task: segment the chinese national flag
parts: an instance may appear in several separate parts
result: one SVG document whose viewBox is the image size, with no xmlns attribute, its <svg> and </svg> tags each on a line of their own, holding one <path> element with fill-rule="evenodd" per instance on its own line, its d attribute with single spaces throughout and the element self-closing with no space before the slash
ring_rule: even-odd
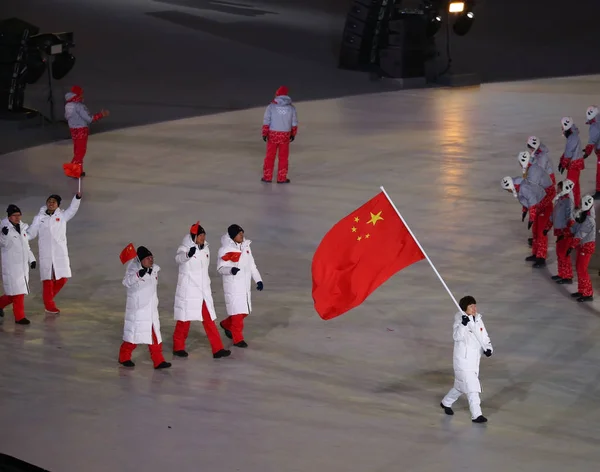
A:
<svg viewBox="0 0 600 472">
<path fill-rule="evenodd" d="M 337 223 L 324 237 L 314 255 L 312 263 L 313 297 L 315 308 L 321 318 L 327 320 L 338 316 L 361 304 L 369 295 L 394 274 L 406 267 L 425 258 L 417 243 L 401 220 L 385 193 L 381 192 L 375 197 Z"/>
<path fill-rule="evenodd" d="M 131 243 L 130 243 L 122 250 L 119 257 L 122 264 L 124 264 L 137 257 L 137 253 L 135 248 L 133 244 Z"/>
<path fill-rule="evenodd" d="M 64 162 L 63 167 L 64 172 L 67 177 L 75 178 L 79 178 L 81 177 L 82 169 L 82 165 L 77 163 L 65 163 Z"/>
</svg>

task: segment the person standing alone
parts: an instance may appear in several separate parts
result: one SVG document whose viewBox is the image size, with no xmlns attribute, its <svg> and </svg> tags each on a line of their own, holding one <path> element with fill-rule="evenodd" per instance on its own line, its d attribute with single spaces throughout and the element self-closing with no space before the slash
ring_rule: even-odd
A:
<svg viewBox="0 0 600 472">
<path fill-rule="evenodd" d="M 276 91 L 276 97 L 267 107 L 264 115 L 262 131 L 263 140 L 267 143 L 266 155 L 264 161 L 262 182 L 272 182 L 276 156 L 279 152 L 279 159 L 277 177 L 277 183 L 290 183 L 290 179 L 287 178 L 288 171 L 289 147 L 290 142 L 294 142 L 298 129 L 298 125 L 296 109 L 289 96 L 287 87 L 283 86 Z"/>
</svg>

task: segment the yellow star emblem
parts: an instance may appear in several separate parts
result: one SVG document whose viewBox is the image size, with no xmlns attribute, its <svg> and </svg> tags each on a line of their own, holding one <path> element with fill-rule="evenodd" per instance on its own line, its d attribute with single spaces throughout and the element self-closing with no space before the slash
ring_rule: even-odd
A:
<svg viewBox="0 0 600 472">
<path fill-rule="evenodd" d="M 359 222 L 359 217 L 355 217 L 354 220 L 354 222 Z"/>
<path fill-rule="evenodd" d="M 367 239 L 370 238 L 370 234 L 366 234 L 365 238 Z"/>
<path fill-rule="evenodd" d="M 378 212 L 380 213 L 374 214 L 370 212 L 371 218 L 367 223 L 368 224 L 373 224 L 374 227 L 376 223 L 376 222 L 383 219 L 381 216 L 382 211 Z"/>
<path fill-rule="evenodd" d="M 357 241 L 361 241 L 362 240 L 362 236 L 358 236 L 357 239 Z"/>
<path fill-rule="evenodd" d="M 352 227 L 352 229 L 351 229 L 353 233 L 357 231 L 357 228 L 356 227 Z"/>
</svg>

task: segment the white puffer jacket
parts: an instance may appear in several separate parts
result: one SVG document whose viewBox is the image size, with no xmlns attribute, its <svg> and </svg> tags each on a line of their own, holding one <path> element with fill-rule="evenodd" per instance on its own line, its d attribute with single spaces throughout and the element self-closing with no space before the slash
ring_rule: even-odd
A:
<svg viewBox="0 0 600 472">
<path fill-rule="evenodd" d="M 230 316 L 238 314 L 250 314 L 252 309 L 251 300 L 251 283 L 253 278 L 255 282 L 263 281 L 257 268 L 250 248 L 251 240 L 245 240 L 240 244 L 235 243 L 226 232 L 221 239 L 221 247 L 218 253 L 217 271 L 222 275 L 224 292 L 227 314 Z M 235 267 L 241 270 L 235 275 L 231 275 L 231 269 Z M 236 262 L 230 259 L 235 259 L 239 256 L 239 260 Z"/>
<path fill-rule="evenodd" d="M 462 316 L 466 313 L 456 312 L 453 328 L 454 348 L 453 363 L 455 374 L 455 382 L 454 387 L 462 393 L 481 392 L 481 387 L 478 376 L 481 355 L 484 351 L 490 349 L 493 353 L 493 348 L 482 318 L 480 314 L 474 316 L 469 316 L 470 320 L 466 327 L 462 323 Z"/>
<path fill-rule="evenodd" d="M 22 221 L 20 224 L 20 234 L 8 219 L 4 218 L 0 224 L 0 229 L 5 227 L 9 229 L 7 236 L 0 232 L 0 251 L 2 258 L 2 281 L 5 294 L 11 296 L 25 294 L 29 294 L 29 275 L 30 263 L 36 260 L 30 248 L 28 235 L 27 233 L 28 225 Z"/>
<path fill-rule="evenodd" d="M 52 280 L 52 271 L 54 270 L 55 279 L 67 278 L 71 277 L 70 261 L 68 253 L 68 246 L 66 232 L 67 226 L 67 222 L 74 217 L 80 206 L 81 200 L 74 197 L 69 207 L 65 211 L 58 207 L 52 215 L 48 215 L 46 206 L 41 207 L 39 213 L 34 219 L 28 230 L 29 239 L 32 240 L 39 236 L 38 244 L 40 263 L 40 272 L 41 280 Z"/>
<path fill-rule="evenodd" d="M 211 291 L 211 283 L 208 270 L 210 263 L 210 252 L 207 242 L 201 250 L 192 240 L 189 233 L 183 240 L 177 251 L 175 259 L 179 267 L 179 272 L 174 305 L 174 319 L 180 321 L 191 321 L 202 320 L 202 307 L 205 302 L 212 320 L 217 319 Z M 191 247 L 196 247 L 196 253 L 189 259 L 187 255 Z"/>
<path fill-rule="evenodd" d="M 139 277 L 138 271 L 143 267 L 137 257 L 128 264 L 123 284 L 127 289 L 127 297 L 123 340 L 135 344 L 152 344 L 152 331 L 153 327 L 159 344 L 162 342 L 158 309 L 158 301 L 157 290 L 159 266 L 155 264 L 150 275 L 147 271 L 143 277 Z"/>
</svg>

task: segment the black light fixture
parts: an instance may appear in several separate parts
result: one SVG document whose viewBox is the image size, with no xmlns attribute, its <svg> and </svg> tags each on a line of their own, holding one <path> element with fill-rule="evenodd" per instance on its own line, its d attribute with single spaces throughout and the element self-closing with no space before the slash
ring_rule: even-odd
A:
<svg viewBox="0 0 600 472">
<path fill-rule="evenodd" d="M 464 2 L 460 1 L 450 1 L 448 8 L 448 13 L 456 18 L 453 24 L 453 30 L 456 35 L 463 36 L 467 34 L 471 28 L 475 17 L 473 10 L 474 6 L 474 0 Z"/>
</svg>

